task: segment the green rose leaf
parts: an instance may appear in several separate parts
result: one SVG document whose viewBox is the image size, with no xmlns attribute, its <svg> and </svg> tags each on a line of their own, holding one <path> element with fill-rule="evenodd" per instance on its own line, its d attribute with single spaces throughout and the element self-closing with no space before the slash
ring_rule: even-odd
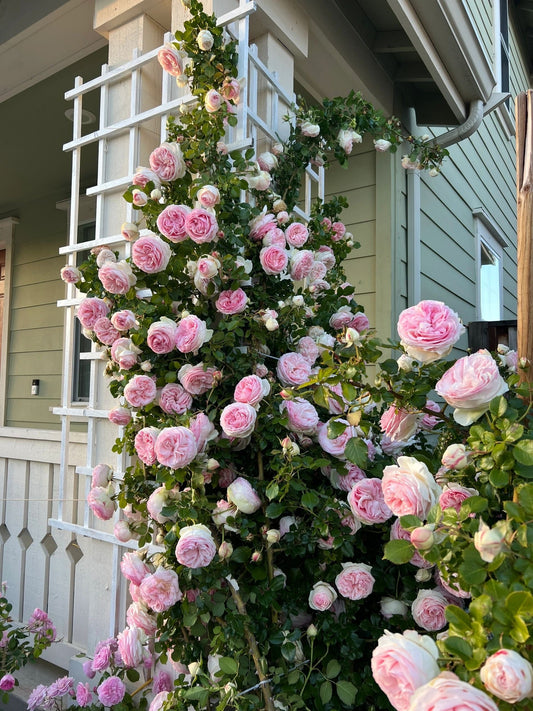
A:
<svg viewBox="0 0 533 711">
<path fill-rule="evenodd" d="M 384 559 L 388 560 L 396 564 L 401 564 L 409 562 L 415 551 L 414 547 L 408 540 L 392 540 L 387 542 L 384 548 Z"/>
<path fill-rule="evenodd" d="M 335 659 L 329 660 L 326 670 L 326 675 L 329 679 L 333 679 L 340 673 L 341 669 L 341 664 Z"/>
<path fill-rule="evenodd" d="M 491 401 L 490 406 L 490 413 L 496 417 L 502 417 L 505 413 L 507 409 L 507 402 L 504 396 L 499 397 L 495 398 Z"/>
<path fill-rule="evenodd" d="M 364 468 L 367 463 L 368 451 L 366 443 L 360 438 L 356 437 L 353 437 L 347 442 L 344 454 L 351 463 L 355 464 L 361 468 Z"/>
<path fill-rule="evenodd" d="M 357 692 L 357 688 L 350 682 L 343 680 L 336 683 L 336 690 L 340 700 L 347 706 L 353 706 Z"/>
<path fill-rule="evenodd" d="M 518 494 L 518 500 L 525 510 L 528 515 L 533 515 L 533 485 L 527 484 L 520 488 Z"/>
<path fill-rule="evenodd" d="M 457 606 L 453 605 L 448 605 L 445 612 L 446 618 L 450 624 L 454 626 L 455 630 L 459 632 L 465 632 L 469 629 L 471 620 L 469 614 Z"/>
<path fill-rule="evenodd" d="M 303 506 L 311 509 L 315 507 L 319 502 L 319 497 L 315 492 L 311 490 L 306 492 L 302 497 L 301 501 Z"/>
<path fill-rule="evenodd" d="M 529 439 L 523 439 L 515 444 L 514 447 L 513 452 L 516 460 L 520 463 L 527 466 L 533 466 L 533 440 Z"/>
<path fill-rule="evenodd" d="M 236 675 L 238 672 L 238 662 L 234 658 L 228 657 L 221 657 L 219 661 L 220 670 L 225 674 L 232 676 Z"/>
<path fill-rule="evenodd" d="M 332 689 L 332 685 L 329 680 L 325 680 L 320 687 L 320 699 L 324 705 L 330 702 L 333 693 Z"/>
<path fill-rule="evenodd" d="M 464 661 L 469 660 L 472 656 L 472 646 L 461 637 L 455 636 L 450 636 L 444 641 L 444 645 L 447 651 L 459 657 Z"/>
<path fill-rule="evenodd" d="M 266 495 L 269 500 L 276 498 L 279 492 L 279 486 L 276 481 L 271 481 L 268 485 L 266 489 Z"/>
<path fill-rule="evenodd" d="M 514 591 L 509 594 L 506 599 L 506 607 L 512 614 L 524 617 L 533 617 L 533 594 L 528 591 Z"/>
</svg>

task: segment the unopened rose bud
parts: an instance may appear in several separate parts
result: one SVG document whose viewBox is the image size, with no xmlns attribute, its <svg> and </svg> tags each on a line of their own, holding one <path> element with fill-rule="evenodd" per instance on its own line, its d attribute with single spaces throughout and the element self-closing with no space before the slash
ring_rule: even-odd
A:
<svg viewBox="0 0 533 711">
<path fill-rule="evenodd" d="M 439 171 L 438 168 L 434 167 L 428 171 L 428 173 L 430 177 L 435 177 L 439 175 Z"/>
<path fill-rule="evenodd" d="M 466 449 L 465 445 L 460 443 L 456 443 L 448 446 L 442 457 L 442 465 L 448 469 L 461 470 L 467 466 L 469 461 L 468 457 L 469 453 Z"/>
<path fill-rule="evenodd" d="M 139 230 L 136 224 L 129 222 L 124 222 L 121 227 L 121 233 L 124 239 L 130 242 L 136 240 L 139 236 Z"/>
<path fill-rule="evenodd" d="M 230 558 L 233 552 L 233 547 L 231 543 L 224 540 L 220 545 L 218 550 L 218 554 L 221 560 L 225 560 Z"/>
<path fill-rule="evenodd" d="M 309 639 L 312 639 L 316 637 L 318 633 L 318 631 L 314 624 L 310 624 L 306 630 L 306 634 Z"/>
<path fill-rule="evenodd" d="M 349 248 L 351 248 L 355 245 L 354 244 L 353 240 L 347 240 L 347 242 L 346 243 Z"/>
<path fill-rule="evenodd" d="M 283 400 L 290 400 L 294 399 L 293 393 L 289 391 L 285 390 L 281 390 L 280 392 L 280 396 L 281 396 Z"/>
<path fill-rule="evenodd" d="M 193 677 L 195 677 L 201 669 L 201 666 L 199 662 L 193 662 L 188 665 L 189 674 Z"/>
<path fill-rule="evenodd" d="M 160 190 L 159 189 L 155 189 L 151 191 L 150 196 L 152 200 L 157 201 L 161 198 L 162 194 Z"/>
<path fill-rule="evenodd" d="M 479 529 L 474 535 L 474 545 L 483 561 L 491 563 L 497 555 L 503 551 L 505 547 L 505 535 L 503 530 L 497 527 L 491 528 L 480 519 Z"/>
<path fill-rule="evenodd" d="M 529 360 L 525 357 L 521 357 L 519 360 L 519 368 L 524 369 L 528 368 L 530 364 Z"/>
<path fill-rule="evenodd" d="M 251 558 L 251 562 L 256 563 L 260 562 L 262 559 L 262 553 L 259 551 L 254 551 L 252 554 Z"/>
<path fill-rule="evenodd" d="M 276 529 L 270 529 L 266 532 L 266 536 L 267 544 L 270 546 L 278 542 L 279 542 L 281 535 L 280 536 L 280 531 Z"/>
<path fill-rule="evenodd" d="M 289 437 L 285 437 L 281 442 L 283 453 L 287 456 L 291 457 L 296 456 L 300 453 L 300 449 L 297 443 L 293 442 Z"/>
<path fill-rule="evenodd" d="M 415 580 L 420 583 L 427 582 L 432 578 L 432 573 L 431 569 L 425 568 L 419 568 L 415 576 Z"/>
<path fill-rule="evenodd" d="M 360 335 L 358 331 L 351 327 L 347 327 L 344 339 L 348 345 L 359 345 L 361 341 Z"/>
<path fill-rule="evenodd" d="M 145 372 L 150 372 L 152 369 L 152 363 L 149 361 L 143 361 L 140 365 L 141 369 Z"/>
<path fill-rule="evenodd" d="M 500 343 L 499 345 L 498 343 L 497 350 L 498 354 L 504 355 L 510 350 L 508 346 L 502 343 Z"/>
<path fill-rule="evenodd" d="M 381 613 L 384 618 L 389 619 L 394 615 L 398 615 L 405 617 L 408 611 L 408 607 L 405 603 L 400 600 L 395 599 L 390 597 L 383 597 L 380 602 L 380 609 Z"/>
<path fill-rule="evenodd" d="M 296 295 L 292 297 L 292 302 L 295 306 L 299 307 L 304 305 L 304 297 L 301 295 Z"/>
<path fill-rule="evenodd" d="M 434 543 L 434 535 L 431 526 L 416 527 L 411 533 L 410 538 L 411 542 L 416 549 L 424 551 L 430 549 Z"/>
<path fill-rule="evenodd" d="M 405 372 L 411 372 L 413 368 L 415 361 L 406 354 L 402 354 L 397 360 L 398 368 Z"/>
<path fill-rule="evenodd" d="M 272 208 L 274 212 L 274 213 L 278 213 L 281 211 L 285 211 L 287 210 L 287 206 L 283 199 L 278 199 L 274 201 Z"/>
<path fill-rule="evenodd" d="M 216 459 L 212 458 L 210 458 L 207 463 L 206 467 L 208 471 L 213 471 L 220 467 L 220 463 Z"/>
</svg>

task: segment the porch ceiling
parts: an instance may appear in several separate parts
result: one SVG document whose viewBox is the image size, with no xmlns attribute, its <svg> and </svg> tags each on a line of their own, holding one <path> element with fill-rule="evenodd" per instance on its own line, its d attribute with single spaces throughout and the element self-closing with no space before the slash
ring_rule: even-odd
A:
<svg viewBox="0 0 533 711">
<path fill-rule="evenodd" d="M 527 52 L 529 63 L 530 81 L 533 80 L 533 0 L 511 0 L 512 9 L 514 10 L 518 27 L 519 27 L 525 48 Z"/>
</svg>

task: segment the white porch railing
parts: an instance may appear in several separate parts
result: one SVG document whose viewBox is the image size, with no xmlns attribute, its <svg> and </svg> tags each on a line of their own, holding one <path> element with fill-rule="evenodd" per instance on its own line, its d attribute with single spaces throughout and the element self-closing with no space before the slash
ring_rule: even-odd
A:
<svg viewBox="0 0 533 711">
<path fill-rule="evenodd" d="M 72 153 L 72 172 L 69 240 L 60 250 L 74 266 L 78 252 L 109 244 L 127 257 L 131 246 L 117 233 L 119 218 L 111 234 L 106 207 L 111 199 L 116 201 L 129 184 L 137 166 L 148 158 L 140 153 L 147 144 L 147 131 L 153 133 L 153 147 L 166 139 L 167 116 L 177 114 L 180 106 L 195 99 L 177 88 L 174 79 L 160 69 L 155 49 L 117 68 L 103 66 L 101 76 L 85 83 L 80 76 L 76 79 L 74 88 L 64 96 L 74 104 L 73 138 L 63 149 Z M 93 343 L 91 353 L 82 354 L 90 363 L 90 385 L 88 402 L 82 407 L 72 404 L 73 373 L 75 350 L 75 308 L 81 299 L 73 285 L 67 285 L 66 298 L 57 303 L 65 309 L 64 364 L 61 403 L 54 411 L 62 420 L 57 512 L 48 521 L 49 526 L 69 533 L 74 545 L 77 541 L 84 557 L 83 575 L 77 576 L 76 556 L 69 582 L 72 592 L 65 615 L 68 620 L 72 618 L 75 597 L 91 598 L 87 586 L 96 594 L 96 586 L 103 581 L 108 587 L 100 619 L 105 619 L 105 626 L 99 624 L 89 605 L 86 613 L 90 623 L 85 644 L 72 636 L 72 624 L 65 627 L 66 640 L 89 650 L 98 638 L 115 634 L 123 623 L 126 599 L 126 589 L 120 574 L 119 564 L 124 544 L 119 544 L 112 534 L 111 522 L 101 522 L 94 518 L 86 503 L 92 469 L 101 460 L 113 466 L 116 477 L 121 478 L 127 465 L 125 454 L 112 455 L 111 448 L 117 429 L 107 421 L 108 410 L 112 405 L 102 380 L 103 365 L 101 353 Z M 249 14 L 255 10 L 255 1 L 240 0 L 239 7 L 218 20 L 238 42 L 239 76 L 246 80 L 237 113 L 238 125 L 228 130 L 227 140 L 230 150 L 249 147 L 267 149 L 277 140 L 277 129 L 283 116 L 294 101 L 294 96 L 287 94 L 258 57 L 256 48 L 248 44 Z M 94 241 L 78 242 L 78 218 L 82 149 L 95 144 L 98 150 L 97 183 L 86 191 L 96 202 Z M 302 208 L 297 211 L 305 219 L 309 216 L 312 198 L 324 195 L 323 169 L 315 171 L 309 167 L 306 173 Z M 82 134 L 82 113 L 84 100 L 91 92 L 99 92 L 100 112 L 99 129 L 86 135 Z M 74 466 L 70 441 L 72 422 L 86 422 L 87 442 L 85 463 Z M 125 169 L 119 176 L 110 171 L 109 151 L 120 140 Z M 108 113 L 111 99 L 116 103 L 117 86 L 122 92 L 122 104 L 127 110 L 120 119 L 108 122 Z M 159 98 L 153 105 L 141 110 L 148 80 L 152 94 L 156 75 Z M 134 221 L 132 206 L 127 206 L 125 220 Z M 169 34 L 164 41 L 172 41 Z"/>
</svg>

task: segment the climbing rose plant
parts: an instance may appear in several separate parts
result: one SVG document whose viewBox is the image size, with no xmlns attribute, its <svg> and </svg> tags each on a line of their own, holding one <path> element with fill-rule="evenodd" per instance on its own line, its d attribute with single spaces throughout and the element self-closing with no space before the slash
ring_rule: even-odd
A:
<svg viewBox="0 0 533 711">
<path fill-rule="evenodd" d="M 125 195 L 139 218 L 122 226 L 123 238 L 131 243 L 131 257 L 100 247 L 78 271 L 66 266 L 62 276 L 87 294 L 76 312 L 86 334 L 107 353 L 110 390 L 120 403 L 108 417 L 124 429 L 114 448 L 134 457 L 120 482 L 105 462 L 94 467 L 89 504 L 97 518 L 111 519 L 119 505 L 125 514 L 114 526 L 119 542 L 138 541 L 139 548 L 124 554 L 121 568 L 131 587 L 126 628 L 115 638 L 102 641 L 84 667 L 88 680 L 75 683 L 70 676 L 33 692 L 28 708 L 52 708 L 75 697 L 76 707 L 175 709 L 296 710 L 370 709 L 491 711 L 513 705 L 526 709 L 533 691 L 529 653 L 532 614 L 533 452 L 528 390 L 519 384 L 517 354 L 480 351 L 453 362 L 446 359 L 465 330 L 458 316 L 440 301 L 425 301 L 402 312 L 398 325 L 399 343 L 380 344 L 343 273 L 342 262 L 356 243 L 340 219 L 345 199 L 317 202 L 307 223 L 294 212 L 306 163 L 342 162 L 367 133 L 378 151 L 394 150 L 402 140 L 398 121 L 384 118 L 358 95 L 324 101 L 322 107 L 294 108 L 289 137 L 256 157 L 253 150 L 227 152 L 226 128 L 236 124 L 241 90 L 234 46 L 196 0 L 189 1 L 192 18 L 158 54 L 161 65 L 192 93 L 168 128 L 168 138 L 137 171 Z M 436 171 L 445 152 L 408 136 L 412 149 L 403 164 Z M 385 358 L 392 347 L 403 353 L 397 360 Z"/>
</svg>

